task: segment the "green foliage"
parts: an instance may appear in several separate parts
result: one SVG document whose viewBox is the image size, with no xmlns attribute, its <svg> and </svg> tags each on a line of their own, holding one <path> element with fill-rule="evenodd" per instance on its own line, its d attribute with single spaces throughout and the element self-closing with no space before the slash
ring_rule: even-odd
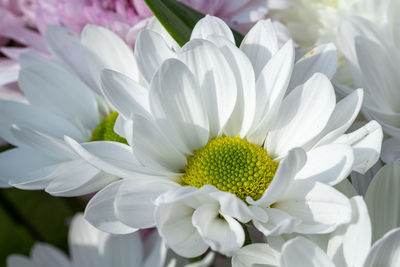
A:
<svg viewBox="0 0 400 267">
<path fill-rule="evenodd" d="M 168 32 L 175 40 L 181 47 L 190 40 L 191 33 L 195 25 L 199 20 L 205 16 L 204 14 L 197 11 L 175 0 L 144 0 L 149 7 L 153 13 Z M 243 36 L 239 33 L 233 30 L 234 37 L 237 45 L 239 45 L 243 39 Z"/>
</svg>

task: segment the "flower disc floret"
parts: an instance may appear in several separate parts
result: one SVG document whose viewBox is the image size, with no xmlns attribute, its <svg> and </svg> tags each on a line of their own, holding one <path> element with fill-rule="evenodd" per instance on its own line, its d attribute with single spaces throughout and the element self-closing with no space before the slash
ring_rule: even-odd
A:
<svg viewBox="0 0 400 267">
<path fill-rule="evenodd" d="M 215 186 L 217 189 L 229 192 L 244 200 L 249 196 L 256 200 L 260 198 L 271 182 L 277 170 L 278 164 L 272 160 L 264 149 L 245 140 L 238 137 L 234 138 L 230 137 L 213 138 L 206 146 L 196 151 L 193 156 L 189 157 L 187 166 L 182 177 L 183 184 L 193 186 L 199 188 L 207 184 Z"/>
<path fill-rule="evenodd" d="M 115 134 L 114 127 L 115 123 L 118 116 L 118 112 L 113 112 L 104 119 L 92 132 L 92 138 L 88 141 L 111 141 L 118 142 L 126 144 L 128 144 L 126 139 L 120 136 L 116 133 Z"/>
</svg>

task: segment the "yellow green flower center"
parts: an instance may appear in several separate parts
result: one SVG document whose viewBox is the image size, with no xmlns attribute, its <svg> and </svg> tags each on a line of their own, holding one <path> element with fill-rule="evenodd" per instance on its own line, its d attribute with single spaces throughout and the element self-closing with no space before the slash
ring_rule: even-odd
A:
<svg viewBox="0 0 400 267">
<path fill-rule="evenodd" d="M 184 185 L 194 186 L 199 188 L 207 184 L 215 186 L 219 190 L 231 192 L 244 201 L 248 195 L 255 200 L 260 198 L 271 182 L 277 170 L 278 164 L 272 160 L 264 149 L 253 144 L 244 139 L 228 137 L 214 138 L 204 147 L 196 151 L 193 156 L 189 157 L 187 166 L 185 168 L 183 176 L 181 177 Z"/>
<path fill-rule="evenodd" d="M 126 139 L 120 136 L 116 133 L 115 134 L 114 127 L 115 123 L 118 116 L 118 112 L 113 112 L 104 119 L 97 127 L 97 128 L 92 131 L 92 136 L 90 140 L 88 141 L 113 141 L 128 144 Z"/>
</svg>

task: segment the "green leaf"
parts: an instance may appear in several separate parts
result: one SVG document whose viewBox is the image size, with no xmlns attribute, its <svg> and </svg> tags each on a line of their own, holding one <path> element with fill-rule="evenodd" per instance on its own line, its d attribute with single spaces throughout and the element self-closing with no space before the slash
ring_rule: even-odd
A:
<svg viewBox="0 0 400 267">
<path fill-rule="evenodd" d="M 157 18 L 167 31 L 175 40 L 180 46 L 182 46 L 187 43 L 190 39 L 191 34 L 194 27 L 199 20 L 205 16 L 204 14 L 189 7 L 184 4 L 179 2 L 175 0 L 145 0 L 146 3 Z M 237 45 L 241 45 L 240 44 L 244 37 L 241 34 L 234 30 L 232 30 Z"/>
</svg>

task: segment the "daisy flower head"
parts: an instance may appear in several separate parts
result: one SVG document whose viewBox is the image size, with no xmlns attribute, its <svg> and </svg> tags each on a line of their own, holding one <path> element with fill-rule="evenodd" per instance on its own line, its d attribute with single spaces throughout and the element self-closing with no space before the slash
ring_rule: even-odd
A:
<svg viewBox="0 0 400 267">
<path fill-rule="evenodd" d="M 399 254 L 400 250 L 400 229 L 397 224 L 393 224 L 378 236 L 374 235 L 377 231 L 382 230 L 382 226 L 388 223 L 394 216 L 382 217 L 375 216 L 375 219 L 370 220 L 369 212 L 373 217 L 375 212 L 382 214 L 382 207 L 374 204 L 366 203 L 361 196 L 351 197 L 352 217 L 349 223 L 341 226 L 332 233 L 325 235 L 284 235 L 277 237 L 272 237 L 268 238 L 268 244 L 264 243 L 253 244 L 241 248 L 232 259 L 232 267 L 251 266 L 278 266 L 282 267 L 301 266 L 315 266 L 344 267 L 351 266 L 358 267 L 381 266 L 398 266 L 400 262 Z M 383 199 L 388 199 L 387 194 L 393 194 L 389 197 L 396 197 L 393 191 L 387 192 L 383 196 L 375 184 L 371 190 L 371 195 L 380 195 Z M 393 204 L 394 211 L 398 210 L 398 203 Z"/>
<path fill-rule="evenodd" d="M 81 144 L 66 136 L 66 141 L 77 154 L 97 168 L 122 178 L 101 190 L 88 204 L 85 216 L 95 226 L 106 231 L 117 232 L 122 227 L 130 226 L 132 230 L 156 226 L 169 247 L 183 257 L 196 257 L 211 249 L 230 256 L 245 243 L 246 226 L 251 224 L 267 236 L 290 232 L 311 233 L 326 233 L 349 221 L 351 216 L 350 201 L 331 186 L 343 181 L 352 170 L 364 172 L 378 159 L 382 132 L 377 122 L 372 122 L 354 132 L 345 133 L 359 113 L 363 94 L 361 89 L 337 103 L 330 80 L 337 65 L 336 57 L 331 56 L 335 48 L 330 44 L 321 46 L 295 64 L 293 44 L 291 40 L 279 48 L 276 32 L 270 21 L 260 21 L 250 31 L 239 48 L 235 47 L 232 33 L 226 24 L 218 18 L 208 16 L 198 22 L 193 31 L 191 40 L 182 48 L 172 49 L 158 33 L 144 30 L 138 37 L 134 53 L 143 79 L 141 84 L 114 70 L 102 70 L 101 77 L 103 93 L 111 104 L 120 114 L 114 128 L 126 140 L 130 147 L 112 142 L 97 142 Z"/>
</svg>

